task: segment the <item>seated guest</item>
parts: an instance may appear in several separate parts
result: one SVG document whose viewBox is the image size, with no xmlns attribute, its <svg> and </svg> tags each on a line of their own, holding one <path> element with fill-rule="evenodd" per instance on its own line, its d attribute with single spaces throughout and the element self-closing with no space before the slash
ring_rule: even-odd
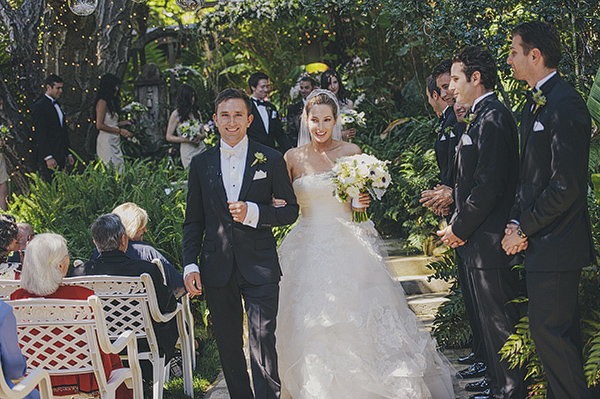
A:
<svg viewBox="0 0 600 399">
<path fill-rule="evenodd" d="M 0 300 L 0 346 L 1 366 L 7 385 L 12 388 L 14 385 L 11 380 L 16 380 L 22 378 L 25 374 L 27 370 L 26 358 L 22 354 L 19 347 L 16 326 L 16 320 L 11 307 Z M 38 390 L 34 390 L 23 399 L 39 399 L 40 397 Z"/>
<path fill-rule="evenodd" d="M 12 215 L 4 214 L 0 214 L 0 259 L 2 263 L 6 262 L 7 258 L 10 253 L 14 251 L 18 251 L 20 247 L 18 242 L 20 238 L 19 230 L 14 217 Z"/>
<path fill-rule="evenodd" d="M 35 235 L 33 228 L 27 223 L 17 223 L 19 238 L 18 240 L 19 250 L 15 250 L 8 258 L 7 262 L 18 263 L 22 263 L 23 261 L 25 250 L 28 244 Z"/>
<path fill-rule="evenodd" d="M 151 276 L 157 297 L 158 304 L 161 312 L 166 313 L 174 311 L 177 306 L 176 299 L 168 288 L 163 283 L 163 276 L 155 264 L 142 260 L 130 258 L 125 254 L 129 241 L 125 228 L 118 215 L 112 214 L 106 214 L 99 217 L 91 228 L 93 240 L 100 254 L 98 258 L 87 262 L 72 269 L 71 276 L 95 275 L 136 276 L 146 273 Z M 176 342 L 178 338 L 178 332 L 175 318 L 166 323 L 158 323 L 153 321 L 153 326 L 161 355 L 165 354 L 167 362 L 174 355 Z"/>
<path fill-rule="evenodd" d="M 148 216 L 146 211 L 133 203 L 129 202 L 120 205 L 113 210 L 112 213 L 118 215 L 125 228 L 129 243 L 125 252 L 128 257 L 132 259 L 138 259 L 150 262 L 155 259 L 159 259 L 162 263 L 167 285 L 174 293 L 177 297 L 185 293 L 185 289 L 182 275 L 160 252 L 148 243 L 143 242 L 143 236 L 147 229 Z M 98 258 L 99 254 L 97 248 L 92 255 L 91 260 Z"/>
<path fill-rule="evenodd" d="M 21 278 L 21 288 L 11 294 L 11 300 L 30 298 L 55 298 L 81 300 L 86 300 L 89 296 L 94 295 L 93 291 L 87 288 L 73 285 L 62 285 L 62 279 L 66 274 L 69 267 L 69 256 L 66 241 L 62 236 L 52 233 L 46 233 L 36 236 L 27 247 Z M 51 376 L 54 396 L 58 396 L 86 394 L 98 395 L 99 390 L 93 373 L 75 375 Z M 101 357 L 106 374 L 110 375 L 111 370 L 123 367 L 119 355 L 102 353 Z M 132 392 L 123 385 L 117 389 L 116 399 L 128 399 L 133 397 Z"/>
</svg>

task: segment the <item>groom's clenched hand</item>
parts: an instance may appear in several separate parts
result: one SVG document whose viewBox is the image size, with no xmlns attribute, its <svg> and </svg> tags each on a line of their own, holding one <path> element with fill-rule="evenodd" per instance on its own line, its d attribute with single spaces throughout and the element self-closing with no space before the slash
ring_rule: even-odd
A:
<svg viewBox="0 0 600 399">
<path fill-rule="evenodd" d="M 192 298 L 195 295 L 202 295 L 202 289 L 200 275 L 198 272 L 191 272 L 186 275 L 184 280 L 184 284 L 188 293 L 189 293 Z"/>
<path fill-rule="evenodd" d="M 247 203 L 243 201 L 235 201 L 237 202 L 228 201 L 229 206 L 229 210 L 235 222 L 243 223 L 244 219 L 245 220 L 248 209 Z"/>
</svg>

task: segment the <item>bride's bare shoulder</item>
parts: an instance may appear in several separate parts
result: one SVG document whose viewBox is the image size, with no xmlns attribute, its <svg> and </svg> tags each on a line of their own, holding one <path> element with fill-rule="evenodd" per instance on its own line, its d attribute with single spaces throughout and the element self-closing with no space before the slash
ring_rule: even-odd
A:
<svg viewBox="0 0 600 399">
<path fill-rule="evenodd" d="M 359 154 L 362 152 L 360 148 L 356 144 L 342 141 L 341 143 L 342 143 L 340 147 L 340 151 L 342 154 L 342 156 L 349 156 L 357 154 Z"/>
</svg>

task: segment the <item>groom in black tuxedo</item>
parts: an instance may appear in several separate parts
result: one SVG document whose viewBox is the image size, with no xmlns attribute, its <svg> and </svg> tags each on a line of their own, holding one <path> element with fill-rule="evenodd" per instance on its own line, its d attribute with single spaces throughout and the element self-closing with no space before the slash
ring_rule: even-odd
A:
<svg viewBox="0 0 600 399">
<path fill-rule="evenodd" d="M 263 72 L 256 72 L 250 76 L 248 82 L 251 93 L 252 114 L 253 118 L 251 123 L 247 130 L 247 134 L 249 138 L 259 143 L 263 144 L 272 148 L 276 148 L 276 141 L 283 154 L 292 147 L 288 138 L 283 129 L 282 123 L 279 114 L 275 105 L 265 100 L 270 92 L 270 86 L 268 76 Z"/>
<path fill-rule="evenodd" d="M 526 396 L 523 375 L 520 369 L 509 369 L 508 361 L 500 361 L 499 351 L 508 337 L 512 334 L 520 316 L 517 305 L 508 301 L 517 298 L 518 275 L 510 268 L 514 257 L 507 255 L 501 247 L 505 224 L 513 203 L 518 177 L 518 151 L 517 128 L 510 111 L 499 101 L 493 90 L 497 82 L 497 71 L 496 62 L 489 51 L 476 47 L 466 47 L 453 58 L 450 87 L 459 104 L 470 104 L 471 108 L 468 114 L 468 126 L 460 141 L 456 154 L 454 196 L 456 208 L 448 227 L 438 232 L 444 243 L 457 249 L 469 275 L 481 325 L 485 350 L 485 360 L 490 376 L 490 390 L 474 397 L 481 398 L 508 398 L 521 399 Z"/>
<path fill-rule="evenodd" d="M 591 128 L 591 119 L 585 103 L 580 94 L 560 78 L 556 70 L 562 55 L 560 36 L 552 25 L 537 21 L 521 24 L 513 30 L 511 52 L 507 61 L 512 66 L 514 79 L 526 81 L 532 89 L 524 106 L 521 122 L 521 143 L 520 176 L 516 199 L 502 246 L 510 255 L 526 248 L 525 263 L 528 297 L 530 331 L 549 383 L 547 398 L 592 398 L 583 374 L 581 337 L 578 307 L 578 289 L 582 268 L 595 261 L 587 202 L 587 175 Z"/>
<path fill-rule="evenodd" d="M 280 397 L 280 384 L 274 334 L 278 307 L 280 269 L 272 227 L 290 224 L 296 220 L 299 210 L 283 157 L 280 153 L 247 137 L 246 132 L 253 119 L 251 100 L 242 90 L 226 89 L 216 97 L 214 120 L 221 136 L 220 145 L 213 147 L 192 159 L 189 176 L 186 217 L 183 227 L 183 241 L 184 281 L 188 292 L 195 296 L 201 294 L 203 286 L 210 312 L 227 386 L 232 399 L 258 398 L 273 399 Z M 251 388 L 243 348 L 243 297 L 248 323 L 250 355 L 254 395 Z M 284 199 L 288 204 L 278 208 L 270 205 L 272 197 Z M 199 270 L 197 265 L 200 253 Z"/>
<path fill-rule="evenodd" d="M 45 79 L 45 93 L 35 104 L 32 111 L 32 116 L 34 139 L 36 139 L 38 155 L 40 159 L 42 167 L 42 177 L 49 182 L 52 178 L 53 169 L 63 169 L 67 162 L 69 166 L 74 164 L 74 159 L 72 155 L 69 151 L 70 146 L 66 122 L 64 114 L 58 102 L 63 90 L 64 82 L 59 76 L 52 74 Z"/>
</svg>

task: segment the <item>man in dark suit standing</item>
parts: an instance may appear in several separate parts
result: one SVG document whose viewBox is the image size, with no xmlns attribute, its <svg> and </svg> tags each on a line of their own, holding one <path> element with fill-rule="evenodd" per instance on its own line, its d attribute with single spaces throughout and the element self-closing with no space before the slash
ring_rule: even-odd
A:
<svg viewBox="0 0 600 399">
<path fill-rule="evenodd" d="M 34 140 L 37 142 L 37 149 L 41 164 L 42 177 L 49 182 L 52 178 L 53 169 L 63 169 L 66 163 L 71 166 L 74 164 L 74 159 L 70 151 L 70 146 L 65 116 L 60 107 L 58 100 L 62 94 L 64 82 L 59 76 L 52 74 L 45 79 L 45 93 L 35 104 L 32 111 Z"/>
<path fill-rule="evenodd" d="M 526 249 L 525 263 L 528 297 L 530 331 L 549 383 L 547 398 L 591 398 L 583 373 L 582 348 L 578 308 L 578 288 L 582 268 L 595 261 L 587 202 L 587 175 L 591 128 L 591 120 L 587 107 L 580 94 L 560 78 L 556 71 L 561 57 L 560 36 L 552 25 L 537 21 L 521 24 L 513 30 L 511 52 L 507 61 L 512 67 L 514 79 L 525 80 L 532 90 L 524 107 L 520 126 L 521 142 L 520 177 L 515 203 L 502 245 L 509 255 Z"/>
<path fill-rule="evenodd" d="M 525 398 L 523 375 L 519 369 L 510 370 L 507 361 L 501 361 L 498 352 L 506 340 L 513 332 L 519 317 L 517 305 L 508 302 L 517 296 L 518 275 L 510 268 L 513 257 L 506 254 L 501 247 L 505 224 L 512 205 L 518 178 L 518 151 L 517 128 L 510 112 L 498 99 L 493 90 L 497 82 L 497 70 L 496 63 L 490 52 L 478 47 L 467 47 L 453 58 L 450 88 L 454 93 L 457 102 L 471 105 L 466 132 L 462 135 L 456 154 L 454 196 L 456 209 L 448 227 L 438 232 L 445 244 L 457 249 L 465 265 L 473 286 L 474 300 L 477 302 L 490 378 L 490 388 L 474 398 Z"/>
<path fill-rule="evenodd" d="M 106 214 L 99 217 L 91 227 L 91 231 L 94 242 L 100 254 L 98 258 L 86 262 L 79 266 L 73 268 L 69 276 L 102 275 L 127 276 L 132 277 L 147 273 L 152 279 L 160 311 L 166 313 L 174 311 L 178 304 L 170 289 L 163 284 L 163 275 L 155 264 L 142 260 L 129 258 L 125 254 L 129 241 L 126 231 L 118 215 L 112 214 Z M 153 327 L 158 343 L 160 353 L 165 355 L 167 362 L 173 357 L 178 336 L 177 324 L 175 318 L 168 322 L 162 323 L 153 321 Z M 142 345 L 147 346 L 143 341 Z"/>
<path fill-rule="evenodd" d="M 312 78 L 308 76 L 303 76 L 300 80 L 299 86 L 302 99 L 288 108 L 286 116 L 287 122 L 287 136 L 290 143 L 293 147 L 297 147 L 298 136 L 300 128 L 300 121 L 306 100 L 308 96 L 316 87 L 316 81 Z"/>
<path fill-rule="evenodd" d="M 218 95 L 215 101 L 215 114 L 213 118 L 221 136 L 220 144 L 193 158 L 190 168 L 185 222 L 183 226 L 183 243 L 184 281 L 189 294 L 198 295 L 204 290 L 211 315 L 222 366 L 231 399 L 246 399 L 251 398 L 272 399 L 279 398 L 280 388 L 275 340 L 275 329 L 278 306 L 280 269 L 272 227 L 290 224 L 296 220 L 299 210 L 283 157 L 280 153 L 247 137 L 246 132 L 252 121 L 252 101 L 242 90 L 226 89 Z M 243 297 L 248 323 L 250 356 L 254 394 L 251 389 L 243 347 Z M 287 205 L 280 207 L 271 206 L 272 196 L 286 200 Z M 198 269 L 198 254 L 201 255 Z"/>
<path fill-rule="evenodd" d="M 256 72 L 250 76 L 248 83 L 250 88 L 252 99 L 252 113 L 253 119 L 251 125 L 247 130 L 247 134 L 250 139 L 275 149 L 275 141 L 283 153 L 292 147 L 288 138 L 283 129 L 282 123 L 275 105 L 265 100 L 270 92 L 269 78 L 264 72 Z"/>
</svg>

